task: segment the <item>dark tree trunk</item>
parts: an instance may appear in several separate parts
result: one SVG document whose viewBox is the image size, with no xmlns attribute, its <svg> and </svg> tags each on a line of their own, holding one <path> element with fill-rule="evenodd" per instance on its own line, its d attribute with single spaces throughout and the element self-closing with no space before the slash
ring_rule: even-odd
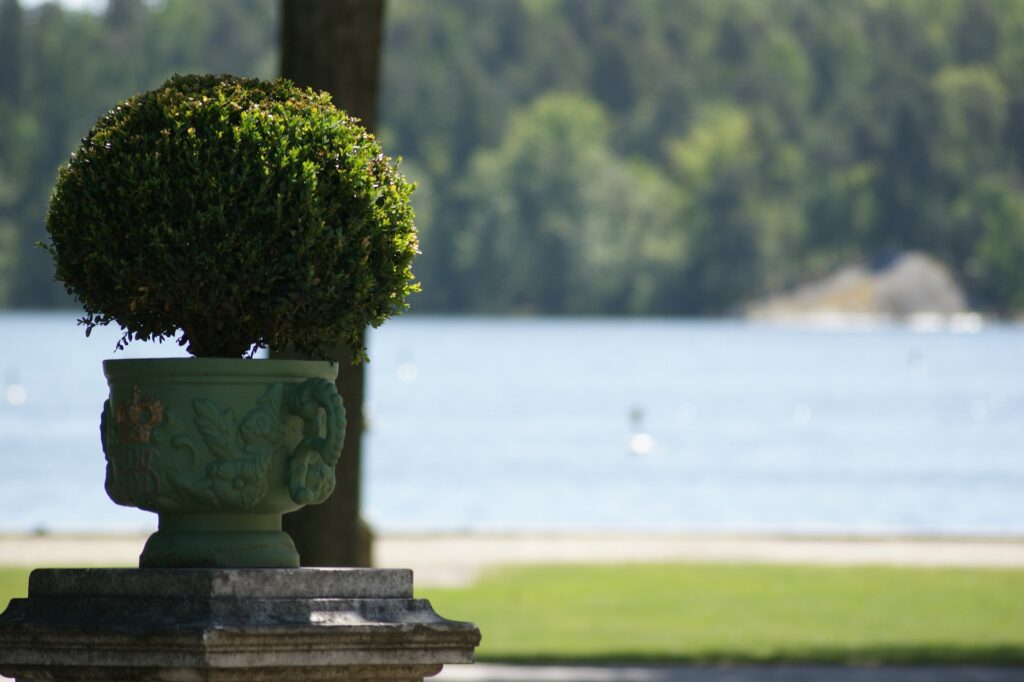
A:
<svg viewBox="0 0 1024 682">
<path fill-rule="evenodd" d="M 22 74 L 24 66 L 23 56 L 24 14 L 18 0 L 0 0 L 0 101 L 9 104 L 17 112 L 21 90 Z"/>
<path fill-rule="evenodd" d="M 384 0 L 282 0 L 281 74 L 299 85 L 329 92 L 338 107 L 361 119 L 363 125 L 372 131 L 376 126 Z M 348 422 L 344 447 L 336 469 L 337 486 L 333 495 L 323 504 L 307 507 L 284 517 L 284 529 L 293 537 L 304 566 L 369 566 L 371 562 L 371 532 L 360 516 L 361 444 L 363 427 L 364 373 L 362 366 L 351 366 L 348 348 L 336 348 L 333 355 L 339 361 L 340 369 L 337 385 L 347 410 Z"/>
<path fill-rule="evenodd" d="M 383 31 L 384 0 L 284 0 L 282 13 L 281 58 L 281 74 L 299 85 L 330 92 L 336 105 L 361 119 L 364 126 L 372 131 L 376 128 L 380 60 Z"/>
</svg>

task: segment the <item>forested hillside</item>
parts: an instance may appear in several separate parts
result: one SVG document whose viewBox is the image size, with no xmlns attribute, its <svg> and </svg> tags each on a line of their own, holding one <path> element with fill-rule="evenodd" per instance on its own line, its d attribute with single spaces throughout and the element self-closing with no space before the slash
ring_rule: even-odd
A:
<svg viewBox="0 0 1024 682">
<path fill-rule="evenodd" d="M 977 307 L 1007 315 L 1024 312 L 1024 0 L 389 0 L 380 135 L 414 180 L 423 254 L 415 268 L 425 290 L 413 300 L 414 310 L 468 312 L 714 314 L 857 260 L 872 261 L 906 249 L 924 250 L 950 266 Z M 266 0 L 169 0 L 151 5 L 135 0 L 115 0 L 103 16 L 69 12 L 52 5 L 23 10 L 16 0 L 0 0 L 0 264 L 0 302 L 17 306 L 67 304 L 63 291 L 50 283 L 50 264 L 31 244 L 42 237 L 46 199 L 57 167 L 104 108 L 137 91 L 155 86 L 173 72 L 213 71 L 270 77 L 276 69 L 276 3 Z"/>
</svg>

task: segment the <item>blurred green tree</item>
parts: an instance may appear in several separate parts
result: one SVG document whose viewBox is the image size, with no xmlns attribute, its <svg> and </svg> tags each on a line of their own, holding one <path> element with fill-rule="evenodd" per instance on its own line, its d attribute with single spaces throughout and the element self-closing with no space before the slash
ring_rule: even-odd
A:
<svg viewBox="0 0 1024 682">
<path fill-rule="evenodd" d="M 666 269 L 676 268 L 685 258 L 686 239 L 680 221 L 680 194 L 650 165 L 618 157 L 611 149 L 611 128 L 602 106 L 583 95 L 558 93 L 541 97 L 513 118 L 503 142 L 495 148 L 482 150 L 472 158 L 460 194 L 464 227 L 455 246 L 455 265 L 476 310 L 495 310 L 508 306 L 517 311 L 547 313 L 582 312 L 652 312 L 655 282 Z"/>
<path fill-rule="evenodd" d="M 1023 312 L 1009 303 L 1010 289 L 984 285 L 981 229 L 961 214 L 977 198 L 982 177 L 1011 193 L 1024 185 L 1024 0 L 888 0 L 826 3 L 815 0 L 488 0 L 392 0 L 385 29 L 379 133 L 386 147 L 407 158 L 406 167 L 423 188 L 416 198 L 424 255 L 417 267 L 428 285 L 413 305 L 431 311 L 720 312 L 858 259 L 917 248 L 944 260 L 967 287 L 972 300 L 993 310 Z M 0 142 L 1 295 L 18 306 L 68 304 L 68 298 L 50 282 L 50 262 L 31 246 L 41 235 L 43 211 L 56 166 L 109 103 L 158 84 L 175 71 L 273 76 L 277 60 L 277 4 L 256 0 L 116 1 L 103 15 L 67 11 L 54 4 L 23 8 L 14 0 L 0 0 L 0 124 L 13 133 Z M 539 121 L 536 104 L 558 93 L 575 93 L 597 105 L 605 122 L 600 142 L 586 141 L 576 156 L 600 155 L 609 170 L 594 175 L 575 171 L 549 182 L 600 187 L 617 183 L 622 208 L 579 187 L 544 194 L 493 159 L 517 156 L 526 169 L 523 119 Z M 669 242 L 673 263 L 605 259 L 602 268 L 590 267 L 582 249 L 601 234 L 590 200 L 631 224 L 613 233 L 637 244 Z M 537 281 L 512 272 L 506 285 L 488 275 L 486 292 L 470 272 L 497 272 L 469 262 L 475 248 L 499 237 L 483 231 L 482 223 L 514 230 L 506 250 L 522 249 L 521 260 L 540 268 Z M 715 138 L 725 161 L 696 173 L 681 157 L 698 154 L 707 135 Z M 744 149 L 728 152 L 726 141 L 742 116 Z M 629 194 L 665 204 L 646 216 Z M 523 198 L 561 201 L 548 208 L 517 204 Z M 537 173 L 552 157 L 538 149 Z M 585 128 L 591 107 L 582 108 L 579 125 Z M 540 225 L 510 225 L 517 220 L 541 220 Z"/>
<path fill-rule="evenodd" d="M 975 295 L 981 298 L 980 303 L 1005 314 L 1010 314 L 1024 310 L 1024 245 L 1024 194 L 1019 185 L 1009 183 L 1000 175 L 991 175 L 979 179 L 970 190 L 954 205 L 954 216 L 961 229 L 978 235 L 976 247 L 967 265 L 967 271 L 973 282 Z"/>
</svg>

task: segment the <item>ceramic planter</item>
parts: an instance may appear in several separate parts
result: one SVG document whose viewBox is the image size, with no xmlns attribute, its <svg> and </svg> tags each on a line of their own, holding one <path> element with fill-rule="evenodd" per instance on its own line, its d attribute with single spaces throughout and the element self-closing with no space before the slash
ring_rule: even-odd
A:
<svg viewBox="0 0 1024 682">
<path fill-rule="evenodd" d="M 111 394 L 101 416 L 101 437 L 107 461 L 106 489 L 113 502 L 159 513 L 159 530 L 148 539 L 140 559 L 141 567 L 296 567 L 300 561 L 290 537 L 281 530 L 281 514 L 326 500 L 335 486 L 334 468 L 344 440 L 344 409 L 334 384 L 338 365 L 316 361 L 195 358 L 187 359 L 109 360 L 103 363 Z"/>
</svg>

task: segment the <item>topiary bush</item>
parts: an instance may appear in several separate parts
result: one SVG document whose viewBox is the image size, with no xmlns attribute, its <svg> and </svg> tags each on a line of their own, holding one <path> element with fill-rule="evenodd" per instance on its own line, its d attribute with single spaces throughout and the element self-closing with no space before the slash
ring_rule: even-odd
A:
<svg viewBox="0 0 1024 682">
<path fill-rule="evenodd" d="M 331 103 L 328 94 L 298 88 L 283 79 L 270 82 L 226 76 L 174 76 L 158 89 L 127 99 L 101 118 L 59 172 L 46 221 L 57 278 L 84 305 L 86 331 L 115 321 L 125 331 L 118 348 L 131 341 L 174 337 L 195 356 L 239 357 L 269 345 L 321 357 L 338 341 L 348 342 L 357 361 L 366 360 L 360 332 L 407 308 L 406 295 L 418 289 L 410 269 L 418 246 L 410 202 L 411 186 L 382 153 L 376 139 Z"/>
</svg>

